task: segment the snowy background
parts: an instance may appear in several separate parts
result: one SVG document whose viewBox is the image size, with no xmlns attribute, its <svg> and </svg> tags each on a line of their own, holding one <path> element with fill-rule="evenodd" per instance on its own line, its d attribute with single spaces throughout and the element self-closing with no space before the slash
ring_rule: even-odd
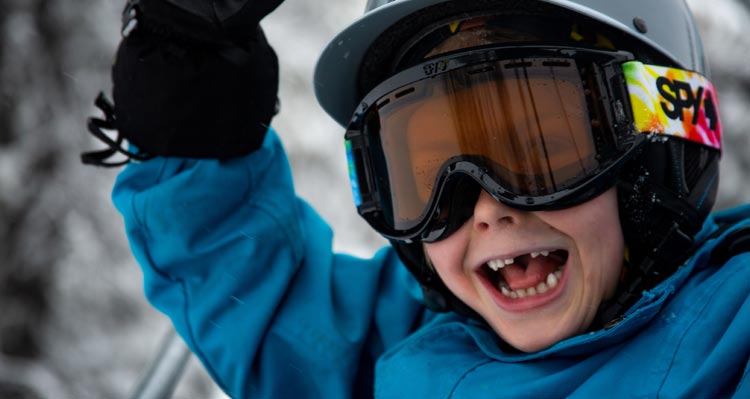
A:
<svg viewBox="0 0 750 399">
<path fill-rule="evenodd" d="M 85 117 L 97 114 L 91 103 L 99 90 L 109 90 L 109 68 L 119 37 L 121 0 L 0 0 L 0 398 L 127 398 L 159 348 L 160 340 L 170 327 L 166 318 L 149 307 L 143 298 L 141 275 L 129 252 L 120 218 L 108 198 L 117 171 L 81 166 L 78 159 L 79 152 L 101 147 L 85 133 Z M 273 121 L 289 151 L 299 194 L 308 199 L 335 228 L 337 249 L 367 256 L 384 243 L 356 215 L 349 192 L 342 141 L 343 131 L 317 107 L 311 89 L 312 68 L 320 50 L 332 35 L 361 13 L 365 1 L 312 1 L 288 0 L 263 24 L 280 57 L 282 68 L 282 113 Z M 750 201 L 747 177 L 750 166 L 750 58 L 750 3 L 746 0 L 691 0 L 704 40 L 719 98 L 726 136 L 718 210 Z M 193 357 L 175 396 L 182 398 L 222 398 Z"/>
</svg>

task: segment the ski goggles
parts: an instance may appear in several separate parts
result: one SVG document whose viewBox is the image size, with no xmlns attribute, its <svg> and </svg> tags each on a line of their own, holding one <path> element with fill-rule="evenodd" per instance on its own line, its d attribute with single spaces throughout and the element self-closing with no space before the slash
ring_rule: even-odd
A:
<svg viewBox="0 0 750 399">
<path fill-rule="evenodd" d="M 488 47 L 436 58 L 394 75 L 367 95 L 353 117 L 345 135 L 351 183 L 358 212 L 377 231 L 391 240 L 433 242 L 448 236 L 469 219 L 482 189 L 507 206 L 526 211 L 561 209 L 583 203 L 614 185 L 620 168 L 654 134 L 638 134 L 642 132 L 679 136 L 719 149 L 720 130 L 712 85 L 698 73 L 645 65 L 633 60 L 631 53 L 559 47 Z M 687 82 L 674 76 L 689 76 Z"/>
</svg>

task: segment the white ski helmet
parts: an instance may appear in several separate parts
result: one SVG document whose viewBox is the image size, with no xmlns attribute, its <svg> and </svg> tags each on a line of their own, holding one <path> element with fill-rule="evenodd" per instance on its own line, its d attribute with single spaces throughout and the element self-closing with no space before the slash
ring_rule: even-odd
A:
<svg viewBox="0 0 750 399">
<path fill-rule="evenodd" d="M 323 109 L 342 126 L 346 126 L 360 101 L 371 87 L 362 87 L 360 73 L 363 65 L 369 65 L 368 56 L 381 56 L 382 48 L 375 55 L 370 47 L 379 45 L 380 40 L 394 52 L 398 51 L 393 45 L 417 32 L 422 26 L 403 26 L 395 30 L 392 29 L 410 16 L 425 15 L 420 21 L 423 25 L 429 18 L 439 19 L 452 12 L 457 13 L 490 8 L 525 9 L 532 10 L 542 4 L 591 18 L 626 34 L 663 55 L 677 67 L 698 72 L 708 77 L 707 67 L 698 31 L 689 9 L 684 0 L 637 0 L 623 1 L 601 0 L 532 0 L 528 1 L 478 0 L 368 0 L 364 15 L 333 38 L 318 59 L 314 74 L 314 88 L 316 96 Z M 393 31 L 392 37 L 384 37 L 389 30 Z M 385 69 L 388 60 L 383 59 Z"/>
</svg>

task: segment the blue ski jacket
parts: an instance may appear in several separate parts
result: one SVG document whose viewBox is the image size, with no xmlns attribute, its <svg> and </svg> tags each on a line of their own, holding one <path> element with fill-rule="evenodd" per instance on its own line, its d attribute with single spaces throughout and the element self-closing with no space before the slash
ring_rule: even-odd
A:
<svg viewBox="0 0 750 399">
<path fill-rule="evenodd" d="M 152 304 L 170 317 L 177 331 L 226 393 L 235 398 L 511 398 L 567 397 L 687 398 L 750 397 L 750 254 L 744 252 L 719 265 L 711 259 L 712 250 L 733 230 L 750 225 L 750 204 L 710 216 L 697 238 L 695 253 L 679 270 L 640 299 L 616 326 L 569 338 L 535 354 L 505 351 L 495 333 L 482 323 L 453 314 L 437 314 L 424 309 L 419 287 L 391 249 L 386 247 L 369 260 L 332 253 L 332 231 L 307 203 L 295 196 L 288 162 L 278 136 L 270 129 L 262 147 L 246 157 L 226 160 L 159 158 L 129 165 L 118 177 L 113 194 L 114 203 L 123 216 L 132 250 L 143 270 L 146 294 Z M 719 223 L 733 225 L 718 236 Z"/>
</svg>

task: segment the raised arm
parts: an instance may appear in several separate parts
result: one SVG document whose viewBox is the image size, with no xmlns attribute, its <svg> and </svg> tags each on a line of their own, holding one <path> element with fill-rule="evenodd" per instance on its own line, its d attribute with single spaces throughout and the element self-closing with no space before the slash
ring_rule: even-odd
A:
<svg viewBox="0 0 750 399">
<path fill-rule="evenodd" d="M 267 85 L 263 79 L 276 74 L 276 59 L 262 36 L 254 36 L 261 49 L 237 47 L 243 55 L 262 55 L 243 67 L 240 59 L 218 29 L 209 41 L 189 30 L 185 38 L 180 36 L 181 24 L 164 35 L 160 27 L 155 33 L 148 29 L 150 21 L 169 25 L 171 16 L 200 15 L 190 2 L 150 1 L 135 4 L 136 26 L 123 40 L 114 68 L 115 126 L 137 149 L 138 156 L 149 160 L 130 163 L 117 179 L 112 199 L 124 218 L 133 253 L 143 269 L 146 294 L 153 305 L 168 315 L 185 341 L 224 390 L 233 397 L 346 397 L 372 394 L 373 359 L 413 330 L 423 311 L 418 287 L 390 249 L 379 252 L 372 260 L 362 260 L 331 254 L 332 231 L 305 202 L 295 196 L 288 163 L 277 134 L 267 126 L 275 99 L 275 85 L 250 91 L 252 84 Z M 243 91 L 232 85 L 233 78 L 246 83 Z M 260 2 L 263 12 L 270 11 L 273 2 Z M 213 3 L 216 17 L 222 8 Z"/>
</svg>

